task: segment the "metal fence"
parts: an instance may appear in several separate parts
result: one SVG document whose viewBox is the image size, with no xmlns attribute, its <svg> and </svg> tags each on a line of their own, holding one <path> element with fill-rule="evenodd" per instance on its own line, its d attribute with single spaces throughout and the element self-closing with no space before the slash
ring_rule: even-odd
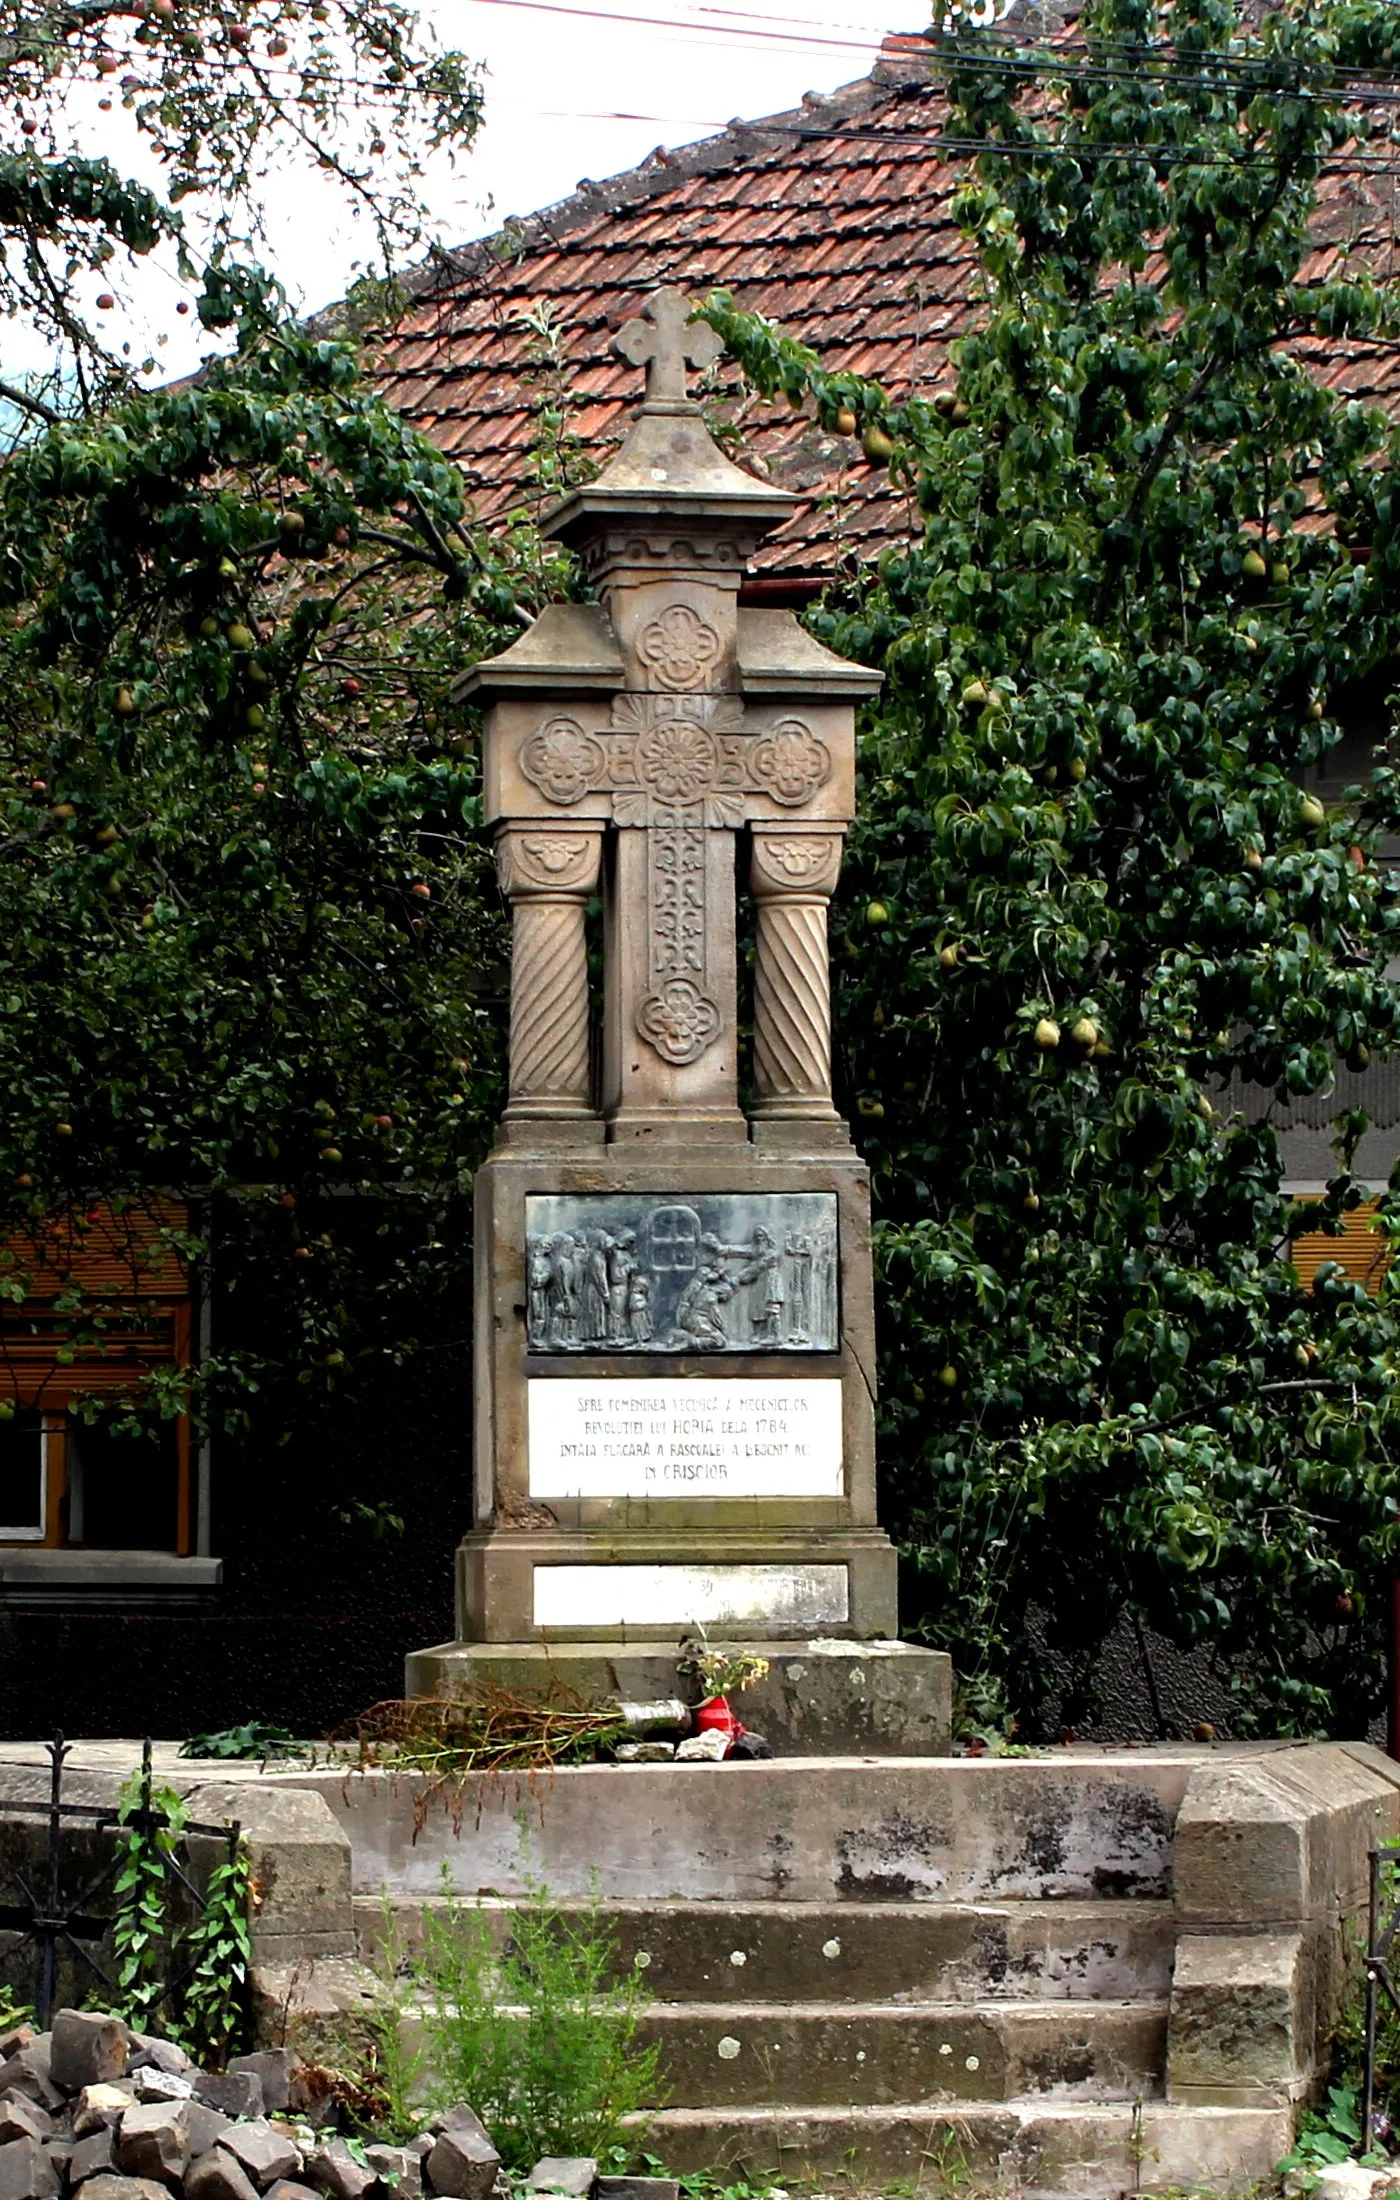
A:
<svg viewBox="0 0 1400 2200">
<path fill-rule="evenodd" d="M 0 1885 L 19 1900 L 0 1904 L 0 1935 L 15 1936 L 0 1948 L 0 1972 L 20 1999 L 28 1986 L 38 2028 L 47 2030 L 53 2015 L 60 1951 L 66 1951 L 113 2006 L 120 2000 L 120 1987 L 96 1953 L 112 1930 L 117 1907 L 116 1880 L 125 1853 L 120 1836 L 132 1831 L 154 1836 L 170 1829 L 172 1820 L 153 1798 L 152 1741 L 144 1741 L 136 1806 L 130 1810 L 64 1801 L 65 1766 L 71 1749 L 59 1732 L 46 1747 L 49 1760 L 48 1798 L 0 1795 L 0 1820 L 31 1814 L 43 1820 L 42 1850 L 31 1872 L 11 1868 Z M 75 1833 L 112 1834 L 110 1855 L 90 1874 L 74 1891 L 76 1846 Z M 207 1837 L 226 1844 L 230 1861 L 237 1855 L 241 1829 L 237 1821 L 214 1824 L 184 1820 L 181 1836 Z M 173 1891 L 179 1888 L 196 1916 L 205 1906 L 201 1890 L 172 1852 L 162 1860 Z M 160 1988 L 156 2005 L 172 2005 L 194 1967 L 172 1967 Z"/>
<path fill-rule="evenodd" d="M 1365 1960 L 1365 2006 L 1361 2127 L 1365 2149 L 1373 2144 L 1374 2130 L 1377 2028 L 1382 1993 L 1400 2017 L 1400 1999 L 1392 1969 L 1392 1956 L 1400 1926 L 1400 1900 L 1396 1896 L 1397 1877 L 1400 1873 L 1400 1845 L 1374 1848 L 1369 1855 L 1368 1924 Z"/>
</svg>

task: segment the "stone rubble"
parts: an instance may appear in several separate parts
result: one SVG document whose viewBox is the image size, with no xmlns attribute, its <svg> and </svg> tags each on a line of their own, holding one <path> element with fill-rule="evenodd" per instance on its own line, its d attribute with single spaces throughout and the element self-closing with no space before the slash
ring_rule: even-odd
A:
<svg viewBox="0 0 1400 2200">
<path fill-rule="evenodd" d="M 0 2038 L 0 2200 L 509 2200 L 510 2190 L 488 2131 L 465 2103 L 447 2110 L 406 2146 L 355 2143 L 304 2122 L 304 2073 L 290 2049 L 266 2049 L 232 2060 L 226 2073 L 202 2073 L 174 2043 L 129 2031 L 120 2018 L 96 2012 L 60 2010 L 47 2034 L 19 2025 Z M 532 2194 L 566 2200 L 679 2200 L 678 2185 L 670 2179 L 601 2177 L 592 2159 L 546 2158 L 527 2180 Z"/>
<path fill-rule="evenodd" d="M 397 2200 L 420 2200 L 423 2193 L 422 2154 L 408 2147 L 400 2147 L 385 2143 L 371 2143 L 364 2148 L 366 2160 L 383 2182 L 391 2186 Z"/>
<path fill-rule="evenodd" d="M 69 2161 L 69 2183 L 74 2188 L 96 2176 L 114 2172 L 117 2168 L 113 2127 L 104 2125 L 75 2143 Z"/>
<path fill-rule="evenodd" d="M 462 2108 L 434 2121 L 440 2126 L 432 2151 L 423 2159 L 423 2172 L 431 2191 L 447 2200 L 491 2200 L 501 2160 L 482 2124 L 469 2109 Z"/>
<path fill-rule="evenodd" d="M 270 2119 L 263 2117 L 252 2121 L 231 2123 L 222 2137 L 221 2144 L 241 2165 L 259 2191 L 264 2191 L 276 2181 L 295 2177 L 304 2167 L 302 2152 L 286 2131 L 277 2127 Z"/>
<path fill-rule="evenodd" d="M 167 2104 L 192 2099 L 193 2087 L 190 2079 L 180 2074 L 167 2071 L 155 2065 L 144 2065 L 133 2070 L 131 2080 L 136 2100 L 143 2103 Z"/>
<path fill-rule="evenodd" d="M 156 2103 L 135 2103 L 124 2113 L 117 2131 L 116 2151 L 118 2166 L 123 2174 L 175 2185 L 181 2181 L 190 2162 L 189 2136 L 183 2104 Z"/>
<path fill-rule="evenodd" d="M 1315 2200 L 1383 2200 L 1383 2196 L 1393 2195 L 1400 2184 L 1400 2177 L 1394 2165 L 1372 2169 L 1353 2160 L 1324 2167 L 1308 2189 Z M 1284 2180 L 1286 2189 L 1291 2180 Z"/>
<path fill-rule="evenodd" d="M 50 2043 L 50 2074 L 52 2082 L 70 2095 L 89 2086 L 121 2078 L 126 2074 L 129 2051 L 129 2034 L 121 2019 L 98 2013 L 64 2009 L 55 2016 Z"/>
<path fill-rule="evenodd" d="M 565 2200 L 590 2200 L 598 2180 L 598 2163 L 590 2158 L 545 2157 L 536 2164 L 527 2181 L 527 2190 L 565 2196 Z"/>
<path fill-rule="evenodd" d="M 343 2138 L 334 2137 L 306 2156 L 303 2167 L 306 2184 L 330 2200 L 361 2200 L 381 2182 L 378 2170 L 358 2161 Z"/>
<path fill-rule="evenodd" d="M 231 2118 L 253 2118 L 264 2114 L 265 2104 L 261 2081 L 256 2073 L 241 2070 L 218 2074 L 196 2073 L 193 2080 L 193 2097 L 196 2102 Z"/>
<path fill-rule="evenodd" d="M 257 2200 L 256 2189 L 237 2160 L 223 2148 L 216 2145 L 192 2163 L 184 2182 L 185 2200 Z"/>
</svg>

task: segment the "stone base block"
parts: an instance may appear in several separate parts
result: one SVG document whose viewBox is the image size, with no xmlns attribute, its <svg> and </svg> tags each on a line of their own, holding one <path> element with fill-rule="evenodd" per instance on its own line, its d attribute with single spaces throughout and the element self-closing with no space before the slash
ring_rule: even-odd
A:
<svg viewBox="0 0 1400 2200">
<path fill-rule="evenodd" d="M 1306 2095 L 1316 2031 L 1307 1946 L 1301 1932 L 1186 1935 L 1179 1940 L 1171 1998 L 1171 2035 L 1167 2076 L 1169 2100 L 1223 2106 L 1285 2105 Z"/>
<path fill-rule="evenodd" d="M 795 2088 L 802 2108 L 840 2108 L 860 2096 L 879 2102 L 991 2103 L 1052 2097 L 1102 2103 L 1149 2098 L 1156 2089 L 1164 2051 L 1167 2016 L 1163 2004 L 1091 2002 L 1018 2005 L 895 2004 L 887 2002 L 812 2006 L 653 2004 L 641 2020 L 640 2040 L 659 2044 L 668 2098 L 711 2105 L 716 2111 L 771 2102 L 775 2078 Z"/>
<path fill-rule="evenodd" d="M 377 2044 L 388 2001 L 381 1978 L 359 1960 L 304 1958 L 293 1964 L 252 1965 L 249 1975 L 249 2000 L 254 2040 L 258 2046 L 290 2046 L 306 2062 L 330 2070 L 350 2071 L 365 2067 Z"/>
<path fill-rule="evenodd" d="M 891 1638 L 897 1633 L 897 1554 L 883 1531 L 874 1528 L 749 1526 L 737 1528 L 679 1520 L 664 1527 L 485 1529 L 468 1533 L 457 1552 L 458 1627 L 463 1638 L 515 1644 L 534 1638 L 557 1653 L 562 1642 L 654 1641 L 669 1647 L 702 1625 L 711 1642 L 744 1640 L 751 1634 L 798 1643 L 816 1637 Z"/>
<path fill-rule="evenodd" d="M 836 1897 L 827 1902 L 608 1899 L 616 1976 L 646 1971 L 646 1986 L 660 2004 L 703 2010 L 730 2003 L 741 1989 L 750 2018 L 819 2003 L 828 2017 L 862 2003 L 898 2005 L 908 2013 L 938 2001 L 950 2012 L 986 2006 L 992 2015 L 1011 1998 L 1025 2008 L 1051 2006 L 1069 2014 L 1089 2003 L 1151 2004 L 1164 2011 L 1171 1991 L 1175 1936 L 1170 1902 L 1165 1900 L 853 1901 Z M 363 1960 L 377 1967 L 390 1939 L 403 1951 L 421 1946 L 426 1918 L 441 1914 L 445 1897 L 389 1895 L 382 1892 L 354 1897 L 356 1931 Z M 492 1895 L 479 1908 L 499 1946 L 508 1939 L 520 1903 Z M 854 2082 L 845 2098 L 884 2097 Z M 870 2075 L 868 2053 L 854 2079 Z M 562 1904 L 569 1916 L 589 1902 Z"/>
<path fill-rule="evenodd" d="M 770 1662 L 767 1677 L 741 1698 L 742 1720 L 783 1755 L 921 1757 L 944 1755 L 950 1749 L 952 1666 L 947 1654 L 894 1641 L 817 1640 L 746 1643 Z M 586 1698 L 614 1697 L 643 1702 L 686 1693 L 677 1678 L 675 1645 L 597 1641 L 571 1644 L 453 1642 L 412 1653 L 406 1663 L 406 1693 L 412 1696 L 467 1696 L 493 1686 L 539 1694 L 558 1687 Z"/>
</svg>

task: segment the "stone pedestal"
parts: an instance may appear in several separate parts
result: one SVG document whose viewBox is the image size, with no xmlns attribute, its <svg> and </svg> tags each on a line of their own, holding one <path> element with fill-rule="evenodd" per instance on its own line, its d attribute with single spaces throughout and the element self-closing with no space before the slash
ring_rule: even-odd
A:
<svg viewBox="0 0 1400 2200">
<path fill-rule="evenodd" d="M 464 1640 L 676 1640 L 689 1621 L 726 1635 L 891 1637 L 896 1633 L 895 1552 L 877 1526 L 874 1481 L 874 1357 L 867 1173 L 852 1149 L 806 1158 L 707 1145 L 638 1151 L 632 1142 L 579 1158 L 557 1149 L 494 1152 L 477 1176 L 475 1524 L 458 1553 L 458 1630 Z M 576 1274 L 570 1339 L 543 1276 L 551 1242 L 568 1233 L 574 1267 L 602 1265 L 586 1240 L 632 1233 L 630 1296 L 645 1282 L 650 1339 L 630 1336 L 637 1310 L 602 1304 L 607 1278 Z M 780 1316 L 768 1315 L 769 1282 L 739 1255 L 722 1261 L 731 1295 L 714 1307 L 697 1288 L 716 1223 L 751 1239 L 766 1219 L 779 1256 Z M 786 1237 L 825 1238 L 826 1277 L 810 1278 L 820 1254 L 803 1254 L 807 1304 L 792 1304 L 795 1259 L 781 1250 Z M 827 1350 L 794 1349 L 789 1342 L 800 1313 Z M 676 1313 L 700 1333 L 695 1351 L 660 1348 L 678 1336 Z M 556 1445 L 546 1448 L 544 1417 L 556 1404 L 569 1409 Z M 725 1350 L 705 1325 L 719 1318 L 731 1333 Z M 679 1567 L 668 1592 L 651 1571 Z M 586 1337 L 602 1326 L 617 1344 Z"/>
<path fill-rule="evenodd" d="M 855 799 L 854 706 L 880 679 L 824 649 L 787 613 L 740 608 L 745 562 L 793 501 L 724 459 L 684 389 L 684 366 L 715 355 L 680 293 L 660 292 L 618 338 L 625 356 L 648 363 L 648 397 L 619 456 L 548 519 L 545 530 L 576 547 L 599 593 L 596 604 L 549 606 L 514 647 L 469 673 L 462 690 L 486 703 L 483 788 L 513 930 L 510 1102 L 476 1186 L 474 1521 L 457 1554 L 457 1640 L 409 1659 L 412 1694 L 546 1678 L 580 1693 L 672 1694 L 685 1638 L 785 1647 L 753 1724 L 792 1745 L 918 1752 L 947 1745 L 947 1659 L 896 1644 L 896 1554 L 877 1522 L 874 1465 L 875 1369 L 868 1177 L 832 1101 L 827 912 Z M 752 1001 L 739 998 L 736 896 L 741 878 L 758 911 Z M 604 902 L 602 1014 L 590 1000 L 586 908 L 598 885 Z M 752 1119 L 740 1107 L 740 1038 L 752 1017 Z"/>
<path fill-rule="evenodd" d="M 769 1674 L 737 1700 L 736 1711 L 784 1757 L 924 1757 L 946 1755 L 950 1747 L 952 1668 L 948 1655 L 893 1641 L 771 1639 L 756 1635 L 742 1638 L 742 1647 L 768 1660 Z M 489 1688 L 540 1696 L 563 1690 L 585 1700 L 616 1698 L 633 1703 L 654 1702 L 677 1694 L 675 1645 L 601 1638 L 593 1641 L 488 1643 L 457 1641 L 413 1654 L 408 1661 L 409 1694 L 466 1697 Z"/>
</svg>

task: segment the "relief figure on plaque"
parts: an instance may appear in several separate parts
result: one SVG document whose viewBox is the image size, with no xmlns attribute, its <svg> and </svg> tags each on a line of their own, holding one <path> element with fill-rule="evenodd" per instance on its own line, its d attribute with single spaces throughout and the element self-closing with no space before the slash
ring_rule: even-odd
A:
<svg viewBox="0 0 1400 2200">
<path fill-rule="evenodd" d="M 632 1277 L 628 1292 L 628 1322 L 631 1343 L 635 1346 L 649 1345 L 652 1339 L 653 1327 L 650 1279 L 639 1270 Z"/>
<path fill-rule="evenodd" d="M 609 1308 L 608 1342 L 624 1347 L 630 1341 L 628 1324 L 630 1288 L 637 1266 L 634 1231 L 625 1228 L 609 1240 L 606 1258 Z"/>
<path fill-rule="evenodd" d="M 722 1310 L 732 1298 L 734 1287 L 721 1267 L 713 1265 L 700 1270 L 683 1291 L 677 1307 L 675 1329 L 665 1341 L 674 1349 L 697 1347 L 702 1350 L 723 1350 L 730 1342 Z"/>
<path fill-rule="evenodd" d="M 839 1268 L 836 1224 L 833 1220 L 820 1222 L 811 1232 L 801 1234 L 810 1238 L 810 1252 L 805 1247 L 792 1256 L 791 1273 L 803 1275 L 807 1293 L 806 1320 L 799 1323 L 794 1314 L 794 1329 L 805 1334 L 813 1343 L 827 1336 L 836 1336 L 839 1324 Z M 790 1344 L 797 1345 L 800 1337 L 790 1332 Z"/>
<path fill-rule="evenodd" d="M 558 1232 L 549 1240 L 548 1255 L 550 1272 L 547 1335 L 549 1343 L 556 1347 L 568 1347 L 578 1342 L 578 1272 L 573 1238 L 568 1232 Z"/>
<path fill-rule="evenodd" d="M 725 1244 L 709 1232 L 702 1237 L 703 1248 L 718 1262 L 735 1261 L 742 1263 L 732 1280 L 737 1287 L 747 1287 L 747 1298 L 738 1304 L 739 1326 L 747 1325 L 747 1341 L 756 1347 L 780 1347 L 784 1340 L 783 1318 L 786 1299 L 782 1257 L 769 1231 L 757 1225 L 748 1244 Z"/>
<path fill-rule="evenodd" d="M 788 1232 L 785 1243 L 792 1283 L 792 1311 L 788 1340 L 791 1345 L 805 1345 L 809 1340 L 812 1280 L 813 1246 L 811 1236 L 804 1232 Z"/>
<path fill-rule="evenodd" d="M 767 1229 L 758 1226 L 754 1232 L 750 1257 L 740 1273 L 739 1281 L 750 1286 L 749 1315 L 751 1337 L 754 1343 L 778 1347 L 786 1341 L 785 1322 L 786 1293 L 783 1256 Z"/>
<path fill-rule="evenodd" d="M 613 1241 L 606 1231 L 583 1232 L 583 1267 L 582 1298 L 583 1342 L 604 1343 L 608 1337 L 609 1295 L 608 1256 Z"/>
<path fill-rule="evenodd" d="M 531 1335 L 548 1335 L 550 1328 L 551 1253 L 549 1244 L 536 1234 L 527 1240 L 527 1281 L 529 1329 Z"/>
<path fill-rule="evenodd" d="M 832 1352 L 839 1346 L 839 1272 L 835 1198 L 828 1193 L 764 1194 L 695 1194 L 690 1200 L 643 1194 L 529 1195 L 526 1246 L 526 1324 L 529 1350 L 537 1352 L 659 1353 Z"/>
</svg>

